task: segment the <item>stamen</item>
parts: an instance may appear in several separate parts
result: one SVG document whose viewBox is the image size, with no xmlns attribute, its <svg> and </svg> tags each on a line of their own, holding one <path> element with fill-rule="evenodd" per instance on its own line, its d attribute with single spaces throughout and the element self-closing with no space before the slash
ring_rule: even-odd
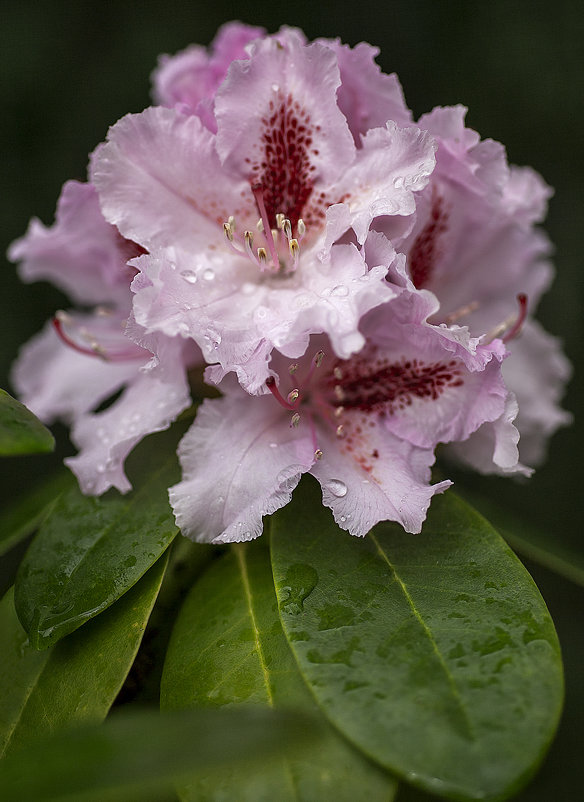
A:
<svg viewBox="0 0 584 802">
<path fill-rule="evenodd" d="M 297 231 L 298 239 L 301 240 L 304 235 L 306 231 L 306 227 L 304 222 L 302 218 L 298 219 L 297 227 Z"/>
<path fill-rule="evenodd" d="M 277 229 L 282 230 L 284 229 L 285 215 L 282 213 L 277 213 L 275 217 L 276 217 L 276 221 Z"/>
<path fill-rule="evenodd" d="M 293 404 L 284 399 L 279 390 L 276 384 L 275 377 L 271 376 L 266 379 L 265 383 L 268 388 L 280 405 L 289 410 L 294 410 L 295 408 Z"/>
<path fill-rule="evenodd" d="M 230 222 L 225 222 L 224 221 L 223 226 L 224 233 L 229 242 L 233 242 L 233 230 L 231 225 Z"/>
<path fill-rule="evenodd" d="M 265 265 L 267 261 L 267 253 L 265 248 L 260 246 L 257 250 L 257 258 L 260 265 L 261 266 Z"/>
<path fill-rule="evenodd" d="M 135 353 L 130 345 L 126 351 L 112 352 L 108 352 L 95 338 L 88 330 L 81 326 L 77 330 L 78 335 L 88 343 L 88 346 L 81 345 L 69 336 L 65 329 L 65 325 L 76 326 L 74 319 L 64 311 L 60 310 L 56 314 L 52 321 L 53 326 L 59 338 L 68 346 L 73 350 L 84 355 L 99 358 L 107 362 L 118 361 L 125 361 L 137 358 L 140 354 L 141 349 L 136 346 Z"/>
<path fill-rule="evenodd" d="M 486 337 L 485 344 L 489 344 L 493 340 L 503 334 L 502 340 L 505 344 L 518 335 L 522 327 L 527 315 L 527 295 L 523 293 L 517 294 L 517 299 L 519 306 L 519 314 L 511 316 L 501 323 L 492 329 Z"/>
<path fill-rule="evenodd" d="M 288 394 L 287 399 L 288 403 L 291 405 L 295 405 L 299 397 L 299 391 L 296 387 Z"/>
<path fill-rule="evenodd" d="M 282 225 L 282 229 L 288 240 L 292 240 L 292 230 L 291 223 L 289 219 L 285 219 Z"/>
<path fill-rule="evenodd" d="M 323 453 L 321 449 L 316 449 L 314 453 L 314 458 L 317 460 L 321 460 L 323 456 Z"/>
<path fill-rule="evenodd" d="M 293 363 L 291 364 L 290 364 L 288 369 L 290 374 L 292 375 L 295 374 L 299 367 L 299 364 L 297 363 Z"/>
<path fill-rule="evenodd" d="M 335 409 L 334 413 L 335 417 L 340 418 L 342 415 L 344 411 L 344 407 L 342 406 L 336 406 Z"/>
<path fill-rule="evenodd" d="M 264 229 L 264 227 L 262 219 L 261 218 L 257 221 L 256 226 L 258 232 L 263 233 Z"/>
<path fill-rule="evenodd" d="M 263 188 L 261 184 L 256 184 L 251 187 L 256 203 L 262 221 L 267 244 L 273 264 L 273 267 L 277 269 L 279 266 L 279 260 L 275 243 L 274 238 L 272 234 L 268 216 L 263 197 Z"/>
<path fill-rule="evenodd" d="M 337 426 L 336 431 L 336 436 L 340 439 L 344 438 L 345 434 L 345 430 L 343 425 L 341 424 Z"/>
<path fill-rule="evenodd" d="M 337 399 L 337 400 L 342 401 L 344 400 L 345 396 L 343 389 L 340 385 L 335 385 L 334 390 L 335 395 Z"/>
<path fill-rule="evenodd" d="M 300 422 L 300 415 L 297 411 L 291 416 L 290 428 L 297 428 Z"/>
<path fill-rule="evenodd" d="M 519 306 L 519 312 L 516 321 L 508 333 L 502 338 L 505 344 L 514 338 L 519 334 L 527 316 L 527 305 L 528 299 L 526 294 L 521 293 L 517 295 L 517 299 Z"/>
<path fill-rule="evenodd" d="M 337 366 L 334 367 L 333 373 L 336 379 L 340 381 L 341 379 L 342 381 L 343 375 L 342 370 Z"/>
<path fill-rule="evenodd" d="M 253 233 L 247 229 L 244 233 L 244 244 L 246 253 L 248 256 L 254 263 L 258 263 L 258 260 L 252 249 L 253 245 Z"/>
<path fill-rule="evenodd" d="M 229 215 L 228 222 L 233 233 L 236 229 L 235 218 L 233 215 Z"/>
<path fill-rule="evenodd" d="M 293 259 L 293 264 L 295 270 L 298 264 L 299 254 L 299 246 L 298 242 L 295 238 L 289 239 L 289 247 L 290 253 Z"/>
<path fill-rule="evenodd" d="M 450 314 L 446 316 L 445 321 L 449 325 L 456 322 L 474 311 L 479 308 L 480 304 L 476 301 L 471 301 L 471 302 L 459 308 Z"/>
<path fill-rule="evenodd" d="M 320 350 L 315 355 L 311 361 L 311 365 L 308 372 L 300 386 L 304 386 L 308 385 L 314 373 L 315 369 L 319 368 L 323 360 L 325 355 L 324 351 Z"/>
</svg>

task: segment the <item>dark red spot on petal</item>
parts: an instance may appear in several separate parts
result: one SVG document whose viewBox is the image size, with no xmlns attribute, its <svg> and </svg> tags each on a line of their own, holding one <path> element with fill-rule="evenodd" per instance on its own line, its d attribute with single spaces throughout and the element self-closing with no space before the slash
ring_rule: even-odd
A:
<svg viewBox="0 0 584 802">
<path fill-rule="evenodd" d="M 432 278 L 436 261 L 439 255 L 439 240 L 441 236 L 447 229 L 447 220 L 448 216 L 444 209 L 444 205 L 442 197 L 434 193 L 429 218 L 426 224 L 413 243 L 408 258 L 411 280 L 418 289 L 427 286 Z"/>
<path fill-rule="evenodd" d="M 330 388 L 340 388 L 342 400 L 332 400 L 333 406 L 342 406 L 345 411 L 357 410 L 368 413 L 387 414 L 391 415 L 411 405 L 415 398 L 426 401 L 437 400 L 448 387 L 460 387 L 463 383 L 460 370 L 455 361 L 443 362 L 426 362 L 420 359 L 402 359 L 392 363 L 371 353 L 365 359 L 357 357 L 347 361 L 339 361 L 334 367 L 338 368 L 336 377 L 333 372 L 326 378 Z"/>
<path fill-rule="evenodd" d="M 271 115 L 262 119 L 263 131 L 261 138 L 262 156 L 252 176 L 252 185 L 261 186 L 269 221 L 272 227 L 276 227 L 276 214 L 283 213 L 291 222 L 294 230 L 312 193 L 314 180 L 312 175 L 315 167 L 310 163 L 309 150 L 312 140 L 312 125 L 308 114 L 298 102 L 294 102 L 291 95 L 286 96 L 280 95 Z"/>
</svg>

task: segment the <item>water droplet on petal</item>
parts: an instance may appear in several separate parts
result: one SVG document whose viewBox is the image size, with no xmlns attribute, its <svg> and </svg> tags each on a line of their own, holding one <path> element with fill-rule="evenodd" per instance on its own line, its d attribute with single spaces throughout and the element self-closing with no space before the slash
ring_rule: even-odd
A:
<svg viewBox="0 0 584 802">
<path fill-rule="evenodd" d="M 213 329 L 207 329 L 204 336 L 205 341 L 208 349 L 217 349 L 221 343 L 222 339 L 221 334 Z"/>
<path fill-rule="evenodd" d="M 247 296 L 251 295 L 255 292 L 257 288 L 256 285 L 250 282 L 246 282 L 242 285 L 241 290 L 242 294 Z"/>
<path fill-rule="evenodd" d="M 278 92 L 280 87 L 279 86 L 278 84 L 274 83 L 271 86 L 272 91 L 274 92 Z"/>
<path fill-rule="evenodd" d="M 210 281 L 214 279 L 215 277 L 215 272 L 210 268 L 206 268 L 202 273 L 202 278 L 206 281 Z"/>
<path fill-rule="evenodd" d="M 193 284 L 197 282 L 197 276 L 194 270 L 187 269 L 180 272 L 181 277 L 188 283 Z"/>
<path fill-rule="evenodd" d="M 274 442 L 273 442 L 269 444 L 269 447 L 273 449 L 274 449 L 278 447 L 278 443 Z"/>
<path fill-rule="evenodd" d="M 254 315 L 253 315 L 256 320 L 264 320 L 268 315 L 268 311 L 267 307 L 263 306 L 259 306 L 254 312 Z"/>
<path fill-rule="evenodd" d="M 342 515 L 344 516 L 340 516 L 340 522 L 344 523 L 345 521 L 346 523 L 346 516 Z"/>
<path fill-rule="evenodd" d="M 332 296 L 343 297 L 347 296 L 349 292 L 348 288 L 344 285 L 337 285 L 332 289 L 331 294 Z"/>
<path fill-rule="evenodd" d="M 345 483 L 340 480 L 336 479 L 331 479 L 324 484 L 330 492 L 336 497 L 340 498 L 344 497 L 347 493 L 347 487 Z"/>
<path fill-rule="evenodd" d="M 295 305 L 299 308 L 306 308 L 312 304 L 312 299 L 310 295 L 306 293 L 298 294 L 294 299 Z"/>
</svg>

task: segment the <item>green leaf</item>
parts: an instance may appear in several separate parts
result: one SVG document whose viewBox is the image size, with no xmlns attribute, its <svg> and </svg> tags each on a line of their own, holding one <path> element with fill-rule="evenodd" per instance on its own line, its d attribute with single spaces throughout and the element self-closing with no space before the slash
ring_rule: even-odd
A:
<svg viewBox="0 0 584 802">
<path fill-rule="evenodd" d="M 78 489 L 74 488 L 59 499 L 26 553 L 17 576 L 15 588 L 15 602 L 17 613 L 35 648 L 44 649 L 105 609 L 136 583 L 166 549 L 178 532 L 168 501 L 167 489 L 176 479 L 176 458 L 174 454 L 151 474 L 140 487 L 125 497 L 115 493 L 101 499 L 83 496 Z"/>
<path fill-rule="evenodd" d="M 288 706 L 305 711 L 320 720 L 323 734 L 318 750 L 295 759 L 280 760 L 253 774 L 225 767 L 220 778 L 206 775 L 181 790 L 181 800 L 237 800 L 241 802 L 334 800 L 338 802 L 352 802 L 361 798 L 365 787 L 368 801 L 390 802 L 395 791 L 395 781 L 357 752 L 326 723 L 303 683 L 280 625 L 268 551 L 261 543 L 237 547 L 234 551 L 212 565 L 190 592 L 180 612 L 173 631 L 162 678 L 161 703 L 165 709 L 180 709 L 193 706 L 220 706 L 247 703 L 279 709 Z"/>
<path fill-rule="evenodd" d="M 173 781 L 183 779 L 197 770 L 221 766 L 227 762 L 261 760 L 298 747 L 301 741 L 318 748 L 310 720 L 305 716 L 294 712 L 257 709 L 239 710 L 199 710 L 160 714 L 156 712 L 118 713 L 102 725 L 66 731 L 11 754 L 0 763 L 0 798 L 22 802 L 38 802 L 57 798 L 74 802 L 94 796 L 98 801 L 117 798 L 117 794 L 109 796 L 110 791 L 120 790 L 119 800 L 155 800 L 147 792 L 168 790 Z"/>
<path fill-rule="evenodd" d="M 304 482 L 290 504 L 275 515 L 272 524 L 272 560 L 282 623 L 305 679 L 330 720 L 369 756 L 407 780 L 427 790 L 456 799 L 492 799 L 509 794 L 532 773 L 552 739 L 559 718 L 563 694 L 562 664 L 556 633 L 544 603 L 528 573 L 489 524 L 451 492 L 434 499 L 422 534 L 413 537 L 394 524 L 379 525 L 364 539 L 354 538 L 337 528 L 328 510 L 323 509 L 317 484 Z"/>
<path fill-rule="evenodd" d="M 166 556 L 157 562 L 136 586 L 105 613 L 46 651 L 38 652 L 31 647 L 14 611 L 12 590 L 8 592 L 0 604 L 0 651 L 2 658 L 0 665 L 0 755 L 45 734 L 76 724 L 102 721 L 116 697 L 133 662 L 158 593 L 167 562 Z"/>
<path fill-rule="evenodd" d="M 0 456 L 8 456 L 50 452 L 54 449 L 55 442 L 51 433 L 36 417 L 32 412 L 5 391 L 0 388 Z"/>
<path fill-rule="evenodd" d="M 74 485 L 76 479 L 68 472 L 60 472 L 50 478 L 3 510 L 0 514 L 0 557 L 35 531 L 47 515 L 58 497 L 66 490 Z"/>
</svg>

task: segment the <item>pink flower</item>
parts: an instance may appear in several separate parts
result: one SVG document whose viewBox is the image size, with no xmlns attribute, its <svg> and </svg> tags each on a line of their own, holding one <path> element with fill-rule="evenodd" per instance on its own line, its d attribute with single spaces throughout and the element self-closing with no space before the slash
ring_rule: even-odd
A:
<svg viewBox="0 0 584 802">
<path fill-rule="evenodd" d="M 215 379 L 233 370 L 250 392 L 263 392 L 272 348 L 293 359 L 303 355 L 311 333 L 327 333 L 337 356 L 347 358 L 365 344 L 358 323 L 366 312 L 395 295 L 384 279 L 389 265 L 366 264 L 362 250 L 372 220 L 379 217 L 406 218 L 415 212 L 414 194 L 425 186 L 434 164 L 432 139 L 412 126 L 401 128 L 392 121 L 358 134 L 358 148 L 340 103 L 362 120 L 361 110 L 355 108 L 355 81 L 343 89 L 337 51 L 348 76 L 352 56 L 335 43 L 306 45 L 300 32 L 285 29 L 279 35 L 256 40 L 248 49 L 249 57 L 232 63 L 214 98 L 216 135 L 195 115 L 185 115 L 175 109 L 155 108 L 123 118 L 110 131 L 107 143 L 93 154 L 92 173 L 105 218 L 149 253 L 131 262 L 141 273 L 133 285 L 135 318 L 147 331 L 193 338 L 208 361 L 218 363 Z M 358 50 L 355 62 L 371 60 L 372 51 Z M 392 81 L 390 108 L 398 106 L 396 85 Z"/>
<path fill-rule="evenodd" d="M 215 94 L 225 77 L 229 66 L 233 60 L 247 58 L 246 48 L 249 43 L 265 34 L 264 29 L 231 21 L 220 28 L 209 50 L 199 45 L 192 45 L 183 51 L 173 56 L 164 55 L 160 57 L 158 66 L 152 75 L 154 100 L 156 104 L 175 108 L 185 113 L 197 114 L 212 131 L 217 131 L 213 107 Z"/>
<path fill-rule="evenodd" d="M 205 401 L 179 448 L 184 480 L 169 490 L 171 502 L 182 533 L 202 541 L 223 542 L 249 540 L 262 533 L 262 517 L 285 505 L 303 473 L 311 473 L 322 485 L 323 503 L 331 508 L 338 525 L 362 537 L 380 520 L 397 520 L 408 532 L 419 532 L 433 494 L 448 488 L 450 481 L 430 485 L 430 471 L 437 442 L 465 441 L 486 421 L 497 421 L 503 414 L 509 399 L 500 371 L 505 349 L 500 339 L 484 346 L 460 332 L 458 338 L 424 320 L 433 307 L 430 296 L 410 294 L 390 303 L 396 314 L 386 314 L 387 307 L 379 307 L 366 317 L 362 326 L 367 339 L 365 348 L 345 361 L 334 357 L 324 337 L 311 339 L 312 361 L 308 355 L 293 364 L 276 353 L 271 363 L 275 374 L 266 381 L 272 396 L 254 397 L 245 393 L 230 376 L 220 385 L 226 397 Z"/>
<path fill-rule="evenodd" d="M 487 423 L 474 437 L 450 449 L 457 457 L 483 472 L 531 472 L 517 461 L 517 441 L 522 462 L 535 466 L 544 456 L 546 440 L 558 426 L 567 424 L 571 417 L 557 406 L 570 371 L 558 343 L 529 318 L 512 339 L 508 335 L 519 315 L 517 296 L 527 296 L 528 311 L 532 315 L 542 294 L 550 284 L 553 271 L 549 262 L 550 244 L 545 234 L 534 225 L 543 219 L 551 191 L 533 170 L 508 166 L 503 146 L 490 140 L 481 141 L 477 133 L 464 126 L 465 109 L 461 106 L 435 109 L 417 123 L 434 137 L 438 143 L 436 167 L 426 188 L 418 196 L 416 214 L 408 219 L 414 224 L 409 232 L 393 232 L 391 221 L 379 227 L 392 237 L 394 246 L 407 254 L 407 279 L 400 282 L 406 291 L 423 290 L 433 292 L 439 305 L 430 321 L 450 326 L 455 323 L 468 328 L 470 334 L 488 341 L 505 333 L 509 355 L 502 368 L 505 381 L 518 403 L 510 400 L 500 420 Z"/>
<path fill-rule="evenodd" d="M 13 383 L 24 403 L 47 423 L 60 419 L 72 425 L 71 438 L 81 453 L 65 461 L 76 475 L 84 492 L 100 494 L 113 485 L 123 492 L 131 488 L 122 468 L 126 456 L 146 434 L 165 428 L 190 403 L 185 374 L 184 343 L 159 335 L 147 335 L 136 323 L 131 323 L 132 339 L 127 336 L 128 318 L 131 311 L 130 282 L 136 271 L 126 265 L 126 261 L 140 251 L 135 244 L 123 239 L 116 229 L 105 222 L 100 212 L 95 191 L 91 185 L 71 181 L 64 185 L 57 209 L 57 222 L 49 230 L 33 219 L 26 236 L 11 245 L 9 258 L 21 262 L 20 273 L 25 281 L 48 279 L 65 291 L 78 303 L 87 306 L 100 305 L 92 312 L 62 312 L 25 346 L 13 368 Z M 104 410 L 97 411 L 100 405 L 122 389 L 122 395 Z"/>
</svg>

